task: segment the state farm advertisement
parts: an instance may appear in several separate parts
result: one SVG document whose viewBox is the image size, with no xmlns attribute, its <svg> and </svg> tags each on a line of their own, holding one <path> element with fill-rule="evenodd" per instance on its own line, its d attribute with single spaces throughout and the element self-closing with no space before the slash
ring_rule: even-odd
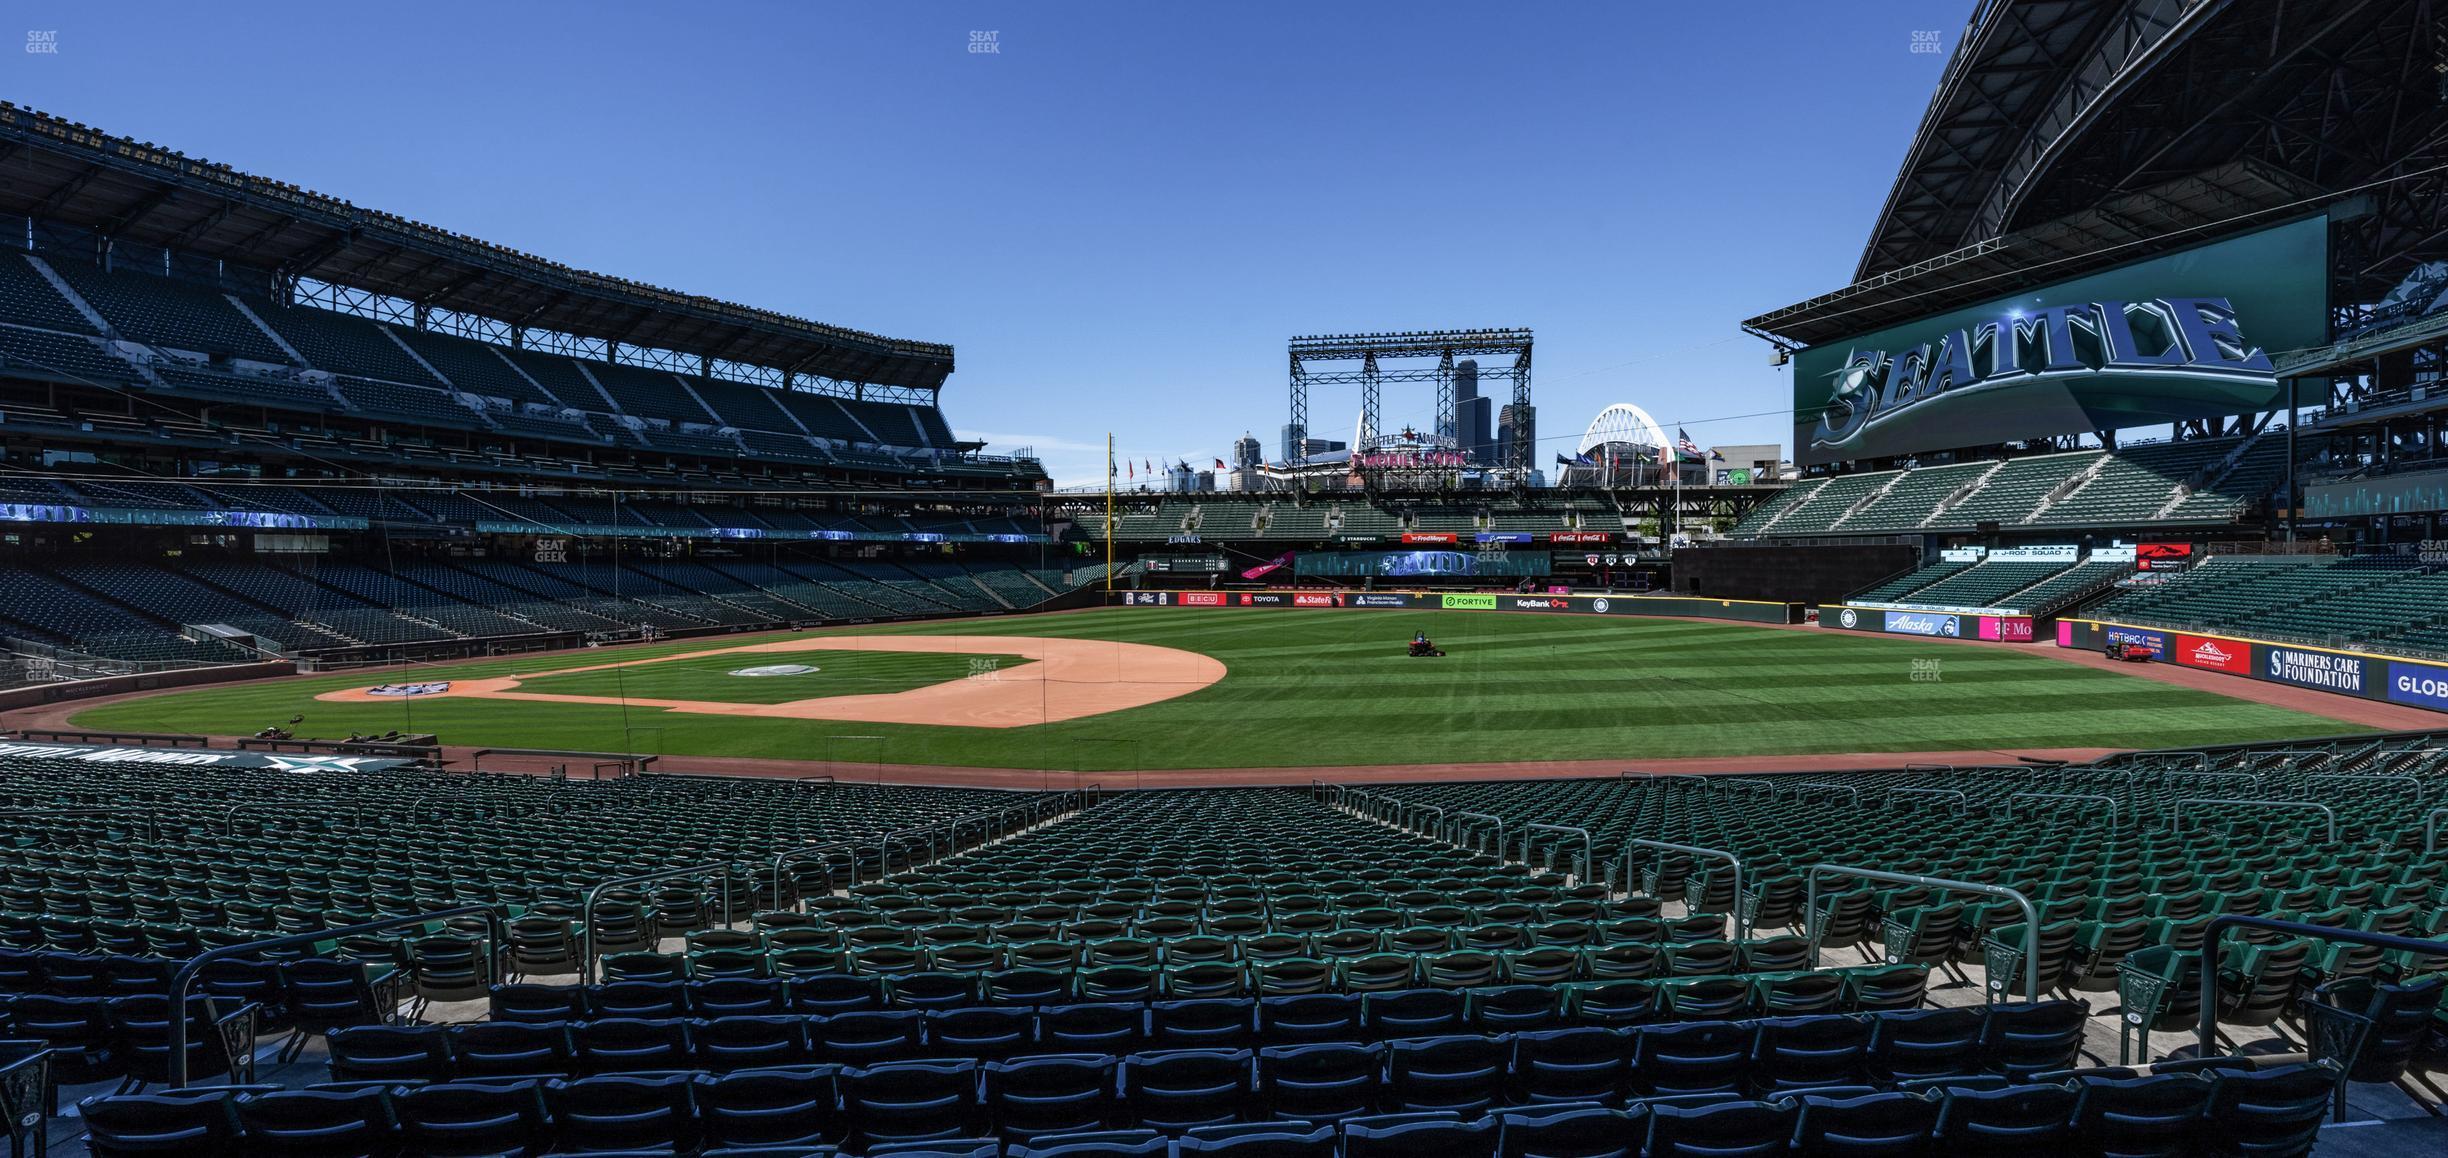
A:
<svg viewBox="0 0 2448 1158">
<path fill-rule="evenodd" d="M 1341 598 L 1339 594 L 1333 593 L 1303 592 L 1292 595 L 1292 601 L 1295 606 L 1304 607 L 1332 607 L 1341 605 Z"/>
<path fill-rule="evenodd" d="M 2253 673 L 2249 645 L 2236 641 L 2179 633 L 2175 638 L 2172 658 L 2181 665 L 2220 671 L 2232 674 L 2249 675 Z"/>
</svg>

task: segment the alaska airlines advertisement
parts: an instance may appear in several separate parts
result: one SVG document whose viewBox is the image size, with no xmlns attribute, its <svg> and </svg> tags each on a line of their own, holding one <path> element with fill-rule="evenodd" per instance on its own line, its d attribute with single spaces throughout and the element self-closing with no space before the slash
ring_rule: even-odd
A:
<svg viewBox="0 0 2448 1158">
<path fill-rule="evenodd" d="M 1796 462 L 1807 465 L 2261 411 L 2284 404 L 2269 355 L 2323 343 L 2327 336 L 2327 220 L 2317 216 L 1799 352 L 1794 362 Z"/>
</svg>

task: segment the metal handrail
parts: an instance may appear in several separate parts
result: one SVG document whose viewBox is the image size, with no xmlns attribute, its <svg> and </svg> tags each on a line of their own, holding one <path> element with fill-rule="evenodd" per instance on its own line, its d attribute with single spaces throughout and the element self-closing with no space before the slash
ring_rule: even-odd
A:
<svg viewBox="0 0 2448 1158">
<path fill-rule="evenodd" d="M 1796 788 L 1821 788 L 1848 793 L 1851 796 L 1853 807 L 1861 807 L 1861 790 L 1856 786 L 1828 781 L 1806 781 L 1800 783 Z"/>
<path fill-rule="evenodd" d="M 1505 835 L 1505 821 L 1501 816 L 1485 813 L 1456 810 L 1454 814 L 1455 835 L 1460 837 L 1464 820 L 1476 820 L 1488 822 L 1493 825 L 1496 831 L 1496 853 L 1500 859 L 1503 854 Z M 1462 841 L 1455 839 L 1446 842 L 1459 846 Z"/>
<path fill-rule="evenodd" d="M 711 862 L 705 864 L 670 869 L 602 882 L 590 888 L 582 902 L 580 940 L 582 982 L 594 982 L 596 910 L 602 894 L 611 889 L 685 878 L 718 877 L 721 882 L 721 898 L 724 928 L 733 924 L 730 902 L 731 887 L 737 878 L 729 862 Z M 650 910 L 642 910 L 642 919 L 651 923 L 655 918 Z"/>
<path fill-rule="evenodd" d="M 2331 927 L 2245 914 L 2222 914 L 2213 917 L 2204 929 L 2200 963 L 2201 1006 L 2197 1034 L 2202 1056 L 2208 1056 L 2214 1047 L 2216 1027 L 2216 976 L 2220 957 L 2219 938 L 2227 928 L 2242 927 L 2264 929 L 2296 936 L 2368 946 L 2388 950 L 2404 950 L 2431 956 L 2448 956 L 2448 941 L 2429 941 L 2396 935 Z"/>
<path fill-rule="evenodd" d="M 2438 821 L 2443 817 L 2448 817 L 2448 806 L 2431 810 L 2425 815 L 2424 826 L 2424 850 L 2427 856 L 2436 852 L 2437 829 Z"/>
<path fill-rule="evenodd" d="M 2385 774 L 2343 773 L 2309 774 L 2303 781 L 2307 791 L 2314 782 L 2328 781 L 2392 782 L 2411 786 L 2418 805 L 2427 795 L 2427 787 L 2420 779 L 2410 776 Z"/>
<path fill-rule="evenodd" d="M 2009 818 L 2015 813 L 2014 801 L 2028 799 L 2078 801 L 2098 801 L 2107 803 L 2112 829 L 2121 826 L 2121 809 L 2118 801 L 2113 797 L 2097 794 L 2055 793 L 2015 793 L 2006 798 Z"/>
<path fill-rule="evenodd" d="M 1431 812 L 1437 814 L 1434 828 L 1416 819 L 1406 824 L 1406 829 L 1424 835 L 1444 830 L 1446 810 L 1443 806 L 1414 803 L 1407 805 L 1415 817 Z"/>
<path fill-rule="evenodd" d="M 1523 862 L 1527 864 L 1530 858 L 1531 838 L 1529 834 L 1535 831 L 1546 831 L 1578 836 L 1582 844 L 1581 865 L 1577 879 L 1584 884 L 1590 882 L 1594 846 L 1593 839 L 1588 829 L 1580 827 L 1538 823 L 1529 823 L 1523 827 Z"/>
<path fill-rule="evenodd" d="M 1746 936 L 1747 924 L 1742 908 L 1744 870 L 1740 857 L 1730 851 L 1642 838 L 1627 839 L 1624 861 L 1626 873 L 1626 896 L 1631 895 L 1634 887 L 1631 848 L 1638 847 L 1683 853 L 1690 855 L 1723 859 L 1731 866 L 1733 891 L 1736 899 L 1734 918 L 1736 941 Z"/>
<path fill-rule="evenodd" d="M 68 807 L 55 808 L 0 809 L 0 818 L 60 817 L 98 815 L 108 816 L 131 815 L 144 824 L 148 842 L 159 843 L 159 824 L 155 814 L 132 808 L 110 807 Z"/>
<path fill-rule="evenodd" d="M 1805 928 L 1809 930 L 1810 960 L 1813 967 L 1817 966 L 1820 948 L 1816 926 L 1818 886 L 1821 875 L 1848 876 L 1867 880 L 1989 895 L 2012 901 L 2022 910 L 2025 942 L 2023 957 L 2027 1001 L 2037 1004 L 2040 995 L 2038 948 L 2039 913 L 2033 902 L 2020 891 L 1999 885 L 1819 863 L 1806 870 Z"/>
<path fill-rule="evenodd" d="M 421 914 L 395 917 L 334 929 L 327 929 L 213 948 L 187 960 L 173 975 L 169 984 L 168 1086 L 174 1089 L 185 1088 L 188 1079 L 186 995 L 203 967 L 215 961 L 297 947 L 309 947 L 318 943 L 481 914 L 486 918 L 491 938 L 488 953 L 492 979 L 499 980 L 498 959 L 506 947 L 506 926 L 499 912 L 488 905 L 467 905 Z"/>
<path fill-rule="evenodd" d="M 2246 779 L 2252 781 L 2255 789 L 2266 788 L 2266 774 L 2240 771 L 2195 771 L 2191 772 L 2168 772 L 2155 774 L 2159 779 L 2168 780 L 2194 778 Z M 2136 772 L 2128 775 L 2127 779 L 2148 778 L 2154 774 Z"/>
<path fill-rule="evenodd" d="M 793 861 L 812 859 L 818 854 L 840 849 L 849 851 L 849 878 L 852 886 L 859 884 L 856 845 L 850 841 L 836 841 L 827 843 L 785 850 L 776 854 L 773 861 L 773 877 L 775 884 L 775 904 L 781 905 L 783 875 L 786 864 Z M 831 871 L 827 860 L 827 873 L 829 878 Z"/>
<path fill-rule="evenodd" d="M 2189 798 L 2174 801 L 2171 808 L 2172 826 L 2177 832 L 2182 832 L 2186 805 L 2198 804 L 2267 806 L 2271 807 L 2316 809 L 2325 816 L 2328 830 L 2328 841 L 2333 844 L 2338 840 L 2338 823 L 2335 811 L 2330 806 L 2316 802 L 2293 800 Z"/>
<path fill-rule="evenodd" d="M 348 813 L 358 827 L 363 827 L 366 808 L 361 804 L 354 805 L 340 804 L 320 806 L 306 805 L 277 801 L 243 802 L 232 806 L 225 815 L 224 836 L 233 835 L 238 817 L 243 811 L 276 809 L 296 816 Z"/>
<path fill-rule="evenodd" d="M 1885 803 L 1890 805 L 1894 796 L 1904 794 L 1923 794 L 1952 796 L 1956 798 L 1958 811 L 1969 811 L 1969 797 L 1965 792 L 1955 789 L 1911 787 L 1889 789 Z"/>
</svg>

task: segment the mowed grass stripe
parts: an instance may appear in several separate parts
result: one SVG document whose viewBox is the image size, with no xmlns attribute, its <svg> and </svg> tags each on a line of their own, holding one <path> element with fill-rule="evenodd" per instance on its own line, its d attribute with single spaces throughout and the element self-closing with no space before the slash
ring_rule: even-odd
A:
<svg viewBox="0 0 2448 1158">
<path fill-rule="evenodd" d="M 526 679 L 517 690 L 531 693 L 770 704 L 832 696 L 887 694 L 964 678 L 976 671 L 980 662 L 995 671 L 1027 662 L 1016 656 L 897 652 L 808 651 L 771 653 L 737 653 L 642 663 Z M 818 670 L 804 674 L 744 676 L 731 673 L 775 666 L 810 666 Z"/>
<path fill-rule="evenodd" d="M 447 699 L 393 704 L 322 704 L 313 693 L 370 682 L 351 676 L 176 692 L 91 709 L 75 717 L 80 727 L 241 735 L 302 712 L 300 734 L 327 737 L 396 727 L 436 731 L 449 743 L 1095 771 L 1137 769 L 1675 757 L 2047 747 L 2142 747 L 2339 734 L 2357 729 L 2340 721 L 2049 659 L 2028 649 L 1691 621 L 1434 611 L 1107 609 L 1077 614 L 829 629 L 811 635 L 994 637 L 1041 636 L 1147 643 L 1206 654 L 1227 664 L 1223 682 L 1161 704 L 1059 724 L 996 730 L 715 717 L 622 706 Z M 753 663 L 806 662 L 833 670 L 854 652 L 742 653 L 670 662 L 674 686 L 649 698 L 720 699 L 769 682 L 720 674 Z M 585 662 L 554 655 L 434 666 L 418 678 L 447 679 L 541 671 Z M 672 642 L 588 658 L 673 656 L 728 646 L 715 640 Z M 1414 631 L 1425 631 L 1450 653 L 1443 659 L 1407 659 L 1401 651 Z M 621 679 L 631 696 L 645 696 L 634 666 Z"/>
</svg>

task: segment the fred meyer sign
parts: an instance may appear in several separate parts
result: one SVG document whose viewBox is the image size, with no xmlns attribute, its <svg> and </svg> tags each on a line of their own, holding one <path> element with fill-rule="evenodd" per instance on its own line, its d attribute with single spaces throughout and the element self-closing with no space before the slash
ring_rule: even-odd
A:
<svg viewBox="0 0 2448 1158">
<path fill-rule="evenodd" d="M 1802 351 L 1795 362 L 1795 432 L 1798 463 L 1816 464 L 2261 411 L 2282 403 L 2268 352 L 2321 344 L 2326 338 L 2326 219 L 2311 218 Z"/>
</svg>

